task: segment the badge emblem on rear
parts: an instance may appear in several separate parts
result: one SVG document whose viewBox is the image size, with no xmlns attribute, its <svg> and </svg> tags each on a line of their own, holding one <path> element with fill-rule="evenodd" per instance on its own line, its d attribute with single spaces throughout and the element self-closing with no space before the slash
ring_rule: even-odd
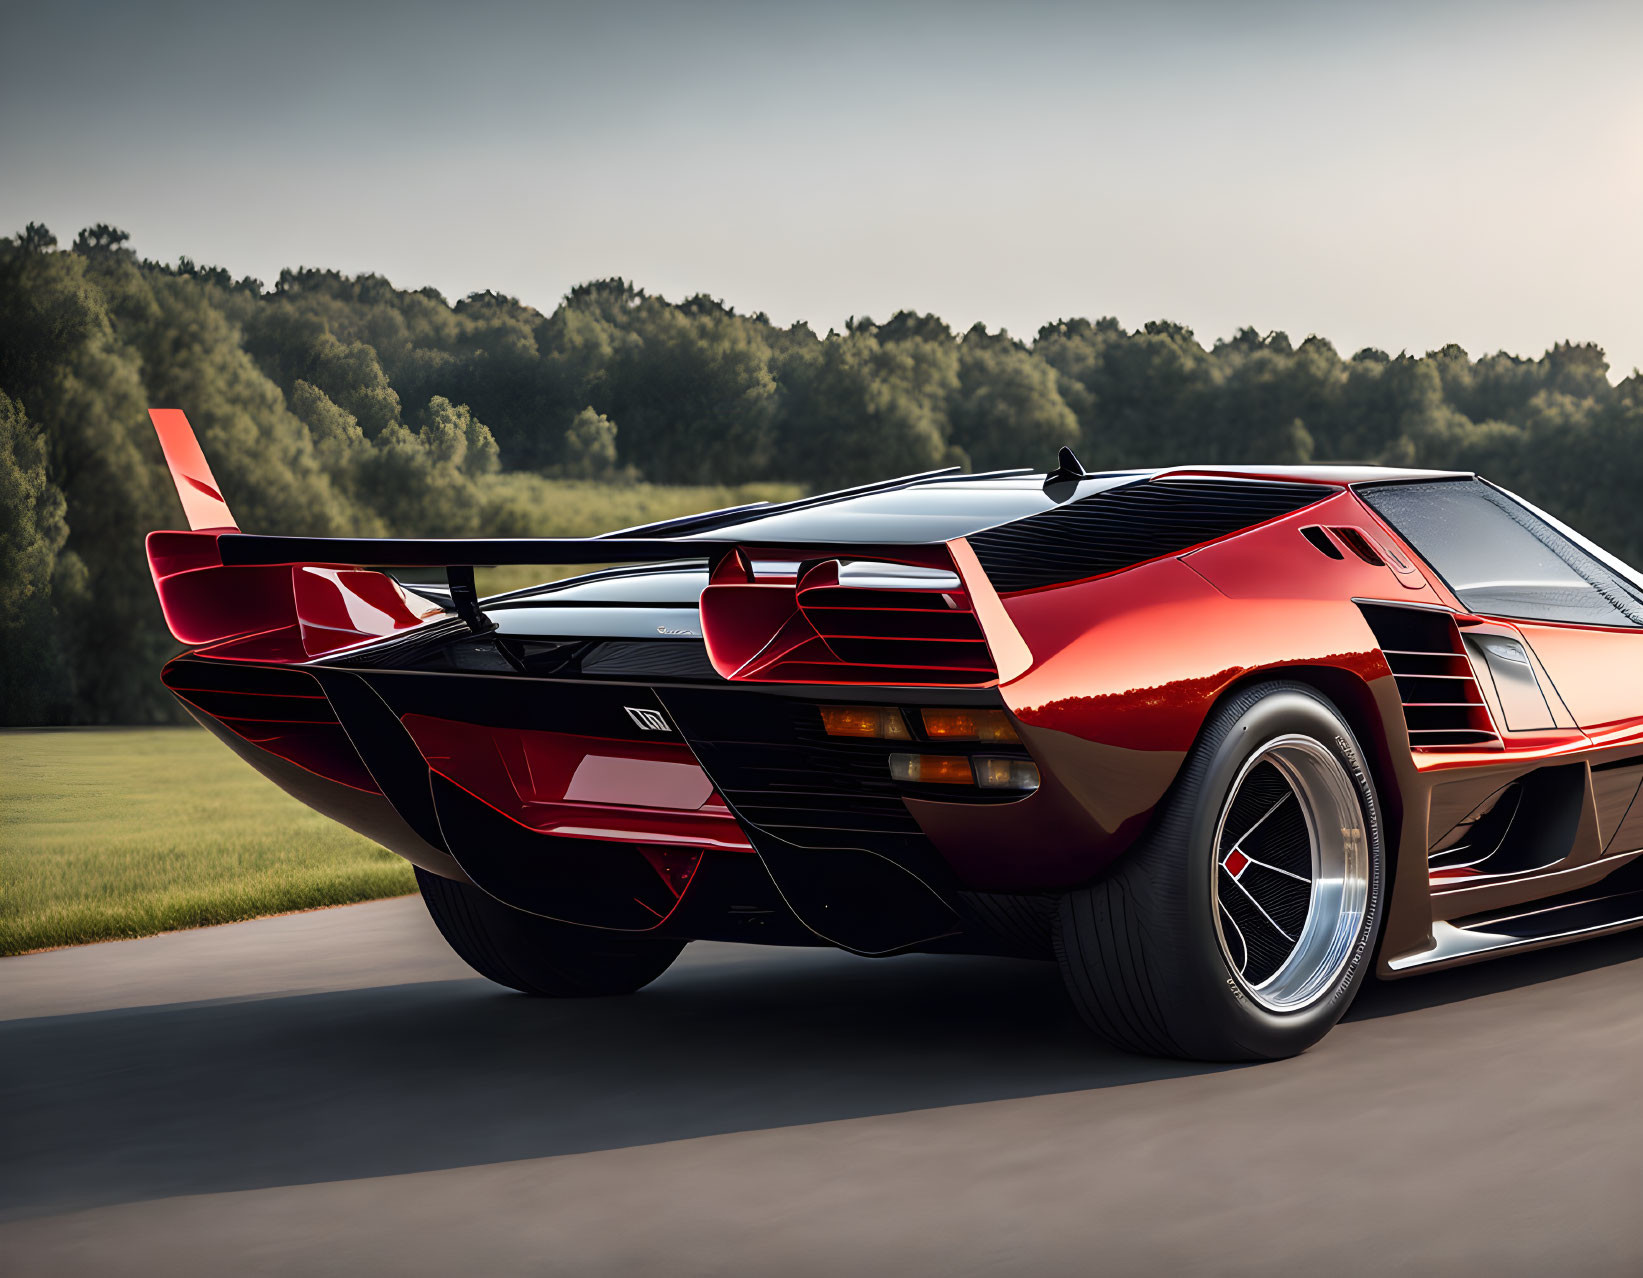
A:
<svg viewBox="0 0 1643 1278">
<path fill-rule="evenodd" d="M 660 712 L 646 708 L 624 707 L 627 714 L 640 729 L 648 731 L 666 732 L 670 730 L 667 721 Z"/>
</svg>

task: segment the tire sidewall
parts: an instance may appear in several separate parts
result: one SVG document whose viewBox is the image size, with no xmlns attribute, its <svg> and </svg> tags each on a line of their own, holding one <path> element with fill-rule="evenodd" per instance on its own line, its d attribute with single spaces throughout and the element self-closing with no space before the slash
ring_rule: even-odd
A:
<svg viewBox="0 0 1643 1278">
<path fill-rule="evenodd" d="M 1276 685 L 1248 707 L 1228 706 L 1210 725 L 1198 744 L 1208 760 L 1189 819 L 1186 852 L 1186 964 L 1189 987 L 1198 991 L 1194 1019 L 1219 1042 L 1233 1041 L 1254 1058 L 1292 1056 L 1318 1040 L 1342 1017 L 1367 975 L 1380 928 L 1385 894 L 1385 861 L 1382 822 L 1374 785 L 1362 752 L 1348 725 L 1326 701 L 1300 684 Z M 1369 900 L 1345 967 L 1324 995 L 1302 1010 L 1278 1013 L 1261 1005 L 1246 991 L 1222 949 L 1215 914 L 1216 845 L 1222 813 L 1231 790 L 1247 763 L 1269 742 L 1288 735 L 1305 735 L 1326 746 L 1342 765 L 1357 791 L 1369 853 Z"/>
</svg>

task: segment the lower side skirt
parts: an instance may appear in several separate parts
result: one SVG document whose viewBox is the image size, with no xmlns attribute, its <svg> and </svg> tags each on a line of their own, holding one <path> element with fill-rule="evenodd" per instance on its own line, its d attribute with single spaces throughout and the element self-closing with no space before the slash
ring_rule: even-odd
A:
<svg viewBox="0 0 1643 1278">
<path fill-rule="evenodd" d="M 1393 959 L 1387 964 L 1393 976 L 1453 967 L 1511 953 L 1529 951 L 1643 927 L 1643 862 L 1634 861 L 1597 884 L 1552 897 L 1433 925 L 1433 944 L 1425 950 Z"/>
</svg>

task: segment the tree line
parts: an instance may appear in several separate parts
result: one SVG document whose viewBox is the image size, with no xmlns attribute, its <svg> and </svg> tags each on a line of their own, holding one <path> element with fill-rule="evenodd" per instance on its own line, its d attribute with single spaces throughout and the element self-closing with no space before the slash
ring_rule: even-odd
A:
<svg viewBox="0 0 1643 1278">
<path fill-rule="evenodd" d="M 0 715 L 6 723 L 163 721 L 177 715 L 153 674 L 171 650 L 142 562 L 141 535 L 181 518 L 145 413 L 149 405 L 185 408 L 239 517 L 248 528 L 317 534 L 562 535 L 600 531 L 602 500 L 641 494 L 640 509 L 677 514 L 677 502 L 750 499 L 724 487 L 785 482 L 817 490 L 951 464 L 977 469 L 1049 465 L 1065 443 L 1094 469 L 1187 462 L 1354 461 L 1478 470 L 1550 510 L 1633 562 L 1643 561 L 1643 374 L 1612 384 L 1601 348 L 1564 342 L 1536 358 L 1444 348 L 1418 356 L 1367 349 L 1345 357 L 1325 339 L 1245 330 L 1206 346 L 1185 326 L 1158 320 L 1130 330 L 1111 318 L 1046 324 L 1029 342 L 980 325 L 960 334 L 934 316 L 905 312 L 820 335 L 802 322 L 784 327 L 702 295 L 674 303 L 618 278 L 578 286 L 548 315 L 494 291 L 450 302 L 434 289 L 400 290 L 381 277 L 307 268 L 283 271 L 272 286 L 185 259 L 169 265 L 140 258 L 119 228 L 86 227 L 67 248 L 34 223 L 0 243 L 0 635 L 6 654 Z M 664 484 L 714 488 L 670 498 Z"/>
</svg>

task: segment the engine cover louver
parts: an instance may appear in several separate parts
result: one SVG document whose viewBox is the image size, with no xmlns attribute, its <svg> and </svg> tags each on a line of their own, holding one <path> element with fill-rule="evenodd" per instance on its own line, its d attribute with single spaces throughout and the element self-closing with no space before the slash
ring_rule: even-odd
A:
<svg viewBox="0 0 1643 1278">
<path fill-rule="evenodd" d="M 872 586 L 853 585 L 840 561 L 830 558 L 792 564 L 789 571 L 763 574 L 746 555 L 738 551 L 721 562 L 701 597 L 700 614 L 708 654 L 717 672 L 732 680 L 755 682 L 965 686 L 987 683 L 997 678 L 997 669 L 966 590 L 954 572 L 935 570 L 926 581 L 892 575 L 865 578 Z"/>
<path fill-rule="evenodd" d="M 1096 577 L 1191 548 L 1297 510 L 1335 494 L 1336 487 L 1280 481 L 1184 478 L 1145 480 L 1100 492 L 1057 508 L 970 536 L 967 540 L 997 591 L 1020 591 Z"/>
<path fill-rule="evenodd" d="M 1437 610 L 1368 603 L 1359 605 L 1396 678 L 1412 749 L 1488 747 L 1501 745 L 1453 616 Z"/>
</svg>

